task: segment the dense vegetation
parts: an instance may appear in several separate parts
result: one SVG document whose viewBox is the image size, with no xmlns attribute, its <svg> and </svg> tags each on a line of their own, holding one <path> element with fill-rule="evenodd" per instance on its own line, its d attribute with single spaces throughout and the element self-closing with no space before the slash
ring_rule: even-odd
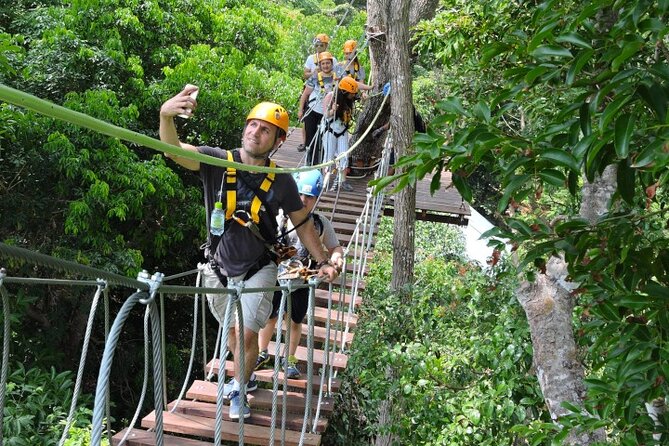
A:
<svg viewBox="0 0 669 446">
<path fill-rule="evenodd" d="M 227 147 L 236 146 L 247 111 L 260 100 L 272 100 L 285 105 L 294 117 L 302 82 L 302 67 L 314 34 L 331 31 L 345 18 L 332 45 L 339 50 L 346 39 L 360 37 L 364 16 L 347 6 L 306 0 L 290 2 L 223 0 L 113 1 L 89 0 L 41 0 L 4 3 L 0 8 L 0 79 L 2 83 L 125 128 L 156 137 L 159 105 L 189 82 L 200 86 L 199 108 L 195 118 L 178 124 L 189 140 Z M 0 102 L 0 241 L 133 277 L 142 269 L 158 270 L 168 275 L 189 270 L 201 259 L 199 247 L 204 239 L 202 200 L 197 177 L 167 162 L 160 154 L 67 124 Z M 52 444 L 58 437 L 56 423 L 70 407 L 65 393 L 76 366 L 93 290 L 41 286 L 22 291 L 12 302 L 13 323 L 11 370 L 25 370 L 10 377 L 12 384 L 5 419 L 5 438 L 19 444 Z M 143 367 L 143 348 L 132 340 L 142 339 L 142 315 L 139 311 L 131 317 L 118 354 L 125 367 L 113 369 L 113 414 L 130 417 L 137 402 Z M 174 371 L 168 389 L 172 394 L 180 389 L 189 347 L 189 330 L 168 330 L 168 369 Z M 102 321 L 98 316 L 87 369 L 86 391 L 92 392 L 104 341 Z M 45 267 L 5 262 L 12 276 L 63 277 Z M 53 367 L 60 381 L 54 383 L 59 392 L 45 392 L 40 409 L 28 390 L 50 375 Z M 172 327 L 189 326 L 189 317 L 178 299 L 171 300 L 166 317 Z M 129 289 L 112 289 L 112 313 L 129 294 Z"/>
<path fill-rule="evenodd" d="M 389 395 L 395 402 L 388 424 L 397 444 L 450 445 L 513 445 L 518 438 L 509 428 L 529 420 L 545 419 L 541 393 L 531 371 L 532 349 L 523 312 L 513 295 L 514 281 L 497 279 L 460 256 L 464 248 L 461 232 L 442 224 L 418 222 L 416 229 L 417 260 L 416 283 L 413 293 L 414 304 L 407 306 L 395 294 L 388 292 L 391 268 L 390 239 L 392 235 L 392 222 L 386 218 L 382 223 L 367 287 L 345 380 L 346 388 L 337 406 L 338 413 L 332 418 L 336 428 L 332 435 L 339 444 L 369 444 L 369 440 L 379 433 L 377 408 Z"/>
</svg>

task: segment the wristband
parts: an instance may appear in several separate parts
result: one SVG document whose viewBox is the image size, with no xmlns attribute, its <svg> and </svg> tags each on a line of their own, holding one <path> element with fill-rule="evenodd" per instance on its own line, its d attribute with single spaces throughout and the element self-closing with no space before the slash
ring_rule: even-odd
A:
<svg viewBox="0 0 669 446">
<path fill-rule="evenodd" d="M 317 269 L 319 269 L 326 265 L 333 266 L 332 262 L 328 259 L 327 259 L 320 262 L 316 265 Z"/>
</svg>

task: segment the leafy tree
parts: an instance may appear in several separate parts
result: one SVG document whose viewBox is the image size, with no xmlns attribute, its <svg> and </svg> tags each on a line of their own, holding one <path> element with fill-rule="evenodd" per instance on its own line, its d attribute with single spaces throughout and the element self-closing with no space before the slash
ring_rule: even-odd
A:
<svg viewBox="0 0 669 446">
<path fill-rule="evenodd" d="M 461 27 L 455 13 L 444 30 L 445 41 L 453 33 L 460 52 L 443 50 L 445 60 L 467 59 L 457 68 L 469 82 L 459 87 L 451 82 L 453 96 L 437 104 L 438 110 L 427 134 L 416 139 L 417 153 L 400 161 L 408 170 L 401 183 L 448 167 L 454 174 L 454 184 L 467 200 L 474 196 L 469 179 L 483 165 L 500 185 L 496 211 L 504 226 L 490 234 L 508 237 L 520 255 L 519 271 L 526 273 L 530 285 L 546 281 L 555 290 L 567 278 L 577 287 L 562 297 L 576 303 L 579 316 L 579 341 L 588 352 L 584 359 L 589 367 L 587 396 L 571 404 L 551 406 L 562 427 L 574 430 L 566 442 L 588 444 L 593 440 L 576 440 L 579 430 L 595 431 L 604 425 L 618 444 L 653 444 L 653 433 L 668 430 L 662 410 L 648 414 L 645 403 L 663 401 L 667 393 L 665 308 L 668 285 L 665 263 L 667 243 L 665 201 L 661 191 L 667 179 L 667 105 L 668 81 L 666 44 L 668 3 L 597 1 L 589 3 L 547 1 L 537 5 L 490 2 L 469 6 L 455 0 L 448 5 L 475 19 L 475 26 Z M 541 203 L 545 196 L 565 196 L 566 192 L 583 204 L 579 213 L 565 200 L 558 216 Z M 551 268 L 553 255 L 564 259 L 568 268 L 560 273 Z M 483 82 L 471 75 L 475 66 Z M 602 202 L 607 213 L 596 213 Z M 462 38 L 463 27 L 473 35 Z M 562 330 L 571 331 L 568 319 Z"/>
</svg>

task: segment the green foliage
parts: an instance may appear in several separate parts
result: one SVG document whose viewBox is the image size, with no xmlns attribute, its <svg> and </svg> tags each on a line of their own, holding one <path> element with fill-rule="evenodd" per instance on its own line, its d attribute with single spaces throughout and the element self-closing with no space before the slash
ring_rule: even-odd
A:
<svg viewBox="0 0 669 446">
<path fill-rule="evenodd" d="M 6 401 L 4 419 L 4 444 L 13 446 L 56 445 L 62 433 L 71 401 L 73 386 L 71 371 L 58 373 L 53 368 L 49 371 L 33 368 L 26 370 L 21 363 L 14 363 L 11 367 L 6 390 Z M 91 412 L 82 408 L 76 412 L 73 421 L 74 429 L 80 429 L 90 425 Z M 90 396 L 84 395 L 80 397 L 83 404 L 90 403 Z"/>
<path fill-rule="evenodd" d="M 498 281 L 466 262 L 433 255 L 441 252 L 442 246 L 435 246 L 433 239 L 439 235 L 447 245 L 459 246 L 460 242 L 456 233 L 417 229 L 417 247 L 426 255 L 417 265 L 411 306 L 407 306 L 386 291 L 392 267 L 390 255 L 383 248 L 392 228 L 382 225 L 377 254 L 369 275 L 359 323 L 346 374 L 344 398 L 337 406 L 340 410 L 336 444 L 363 444 L 371 437 L 385 432 L 377 419 L 378 409 L 386 398 L 391 398 L 395 409 L 387 427 L 397 444 L 452 445 L 513 445 L 519 439 L 508 431 L 511 426 L 530 420 L 547 420 L 538 385 L 530 370 L 532 353 L 528 330 L 520 308 L 511 294 L 515 284 L 506 280 Z"/>
<path fill-rule="evenodd" d="M 587 355 L 589 392 L 585 408 L 572 408 L 574 414 L 563 421 L 564 428 L 591 429 L 604 426 L 617 444 L 654 444 L 650 434 L 667 429 L 667 419 L 654 428 L 642 403 L 667 394 L 666 345 L 667 248 L 666 199 L 661 192 L 667 183 L 669 128 L 667 118 L 669 83 L 666 36 L 669 31 L 666 2 L 617 2 L 605 0 L 588 3 L 547 1 L 536 5 L 502 2 L 469 3 L 453 0 L 436 21 L 426 24 L 418 45 L 424 65 L 436 50 L 436 65 L 443 64 L 445 99 L 436 103 L 428 134 L 416 139 L 416 155 L 398 160 L 409 172 L 399 180 L 402 185 L 447 168 L 453 172 L 453 183 L 463 196 L 481 200 L 478 186 L 482 169 L 493 194 L 487 209 L 502 225 L 488 234 L 509 239 L 521 257 L 520 270 L 530 277 L 541 272 L 549 256 L 563 254 L 569 265 L 570 279 L 580 285 L 576 291 L 579 339 Z M 592 226 L 578 216 L 582 178 L 592 181 L 609 165 L 614 169 L 618 187 L 608 213 Z M 552 437 L 556 427 L 532 422 L 517 432 L 536 432 L 535 440 Z M 424 102 L 429 104 L 430 95 L 423 88 Z"/>
</svg>

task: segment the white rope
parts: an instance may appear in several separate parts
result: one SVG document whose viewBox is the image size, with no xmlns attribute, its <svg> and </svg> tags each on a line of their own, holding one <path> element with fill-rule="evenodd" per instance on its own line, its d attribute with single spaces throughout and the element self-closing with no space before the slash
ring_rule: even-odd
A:
<svg viewBox="0 0 669 446">
<path fill-rule="evenodd" d="M 87 353 L 94 321 L 96 311 L 99 299 L 103 291 L 107 288 L 107 284 L 103 282 L 98 286 L 94 295 L 89 314 L 79 363 L 77 375 L 70 408 L 63 432 L 59 442 L 59 446 L 63 446 L 69 434 L 69 430 L 73 420 L 77 405 L 83 379 L 83 375 Z M 0 444 L 3 442 L 0 439 Z"/>
</svg>

